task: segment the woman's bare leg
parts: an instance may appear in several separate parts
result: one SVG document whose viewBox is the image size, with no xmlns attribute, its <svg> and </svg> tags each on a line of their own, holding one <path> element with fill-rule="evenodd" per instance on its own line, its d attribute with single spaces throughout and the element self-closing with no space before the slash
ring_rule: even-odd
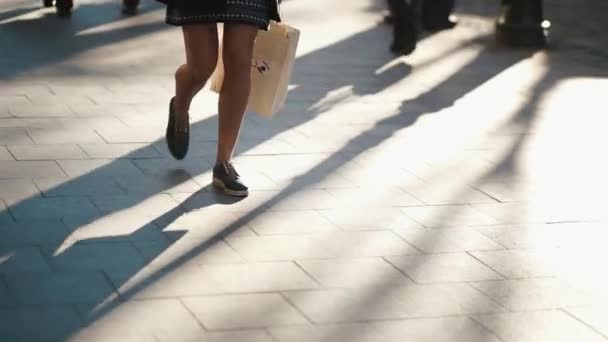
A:
<svg viewBox="0 0 608 342">
<path fill-rule="evenodd" d="M 178 126 L 187 124 L 189 119 L 188 115 L 191 103 L 194 97 L 204 86 L 216 67 L 218 55 L 218 33 L 216 24 L 196 24 L 182 27 L 183 34 L 186 52 L 187 62 L 178 68 L 175 74 L 176 86 L 175 92 L 174 109 L 176 114 Z"/>
<path fill-rule="evenodd" d="M 217 155 L 217 162 L 225 162 L 231 159 L 234 151 L 248 101 L 250 90 L 250 72 L 254 40 L 257 34 L 258 28 L 252 25 L 228 23 L 224 27 L 222 54 L 225 68 L 225 77 L 220 94 L 219 103 L 219 133 Z"/>
</svg>

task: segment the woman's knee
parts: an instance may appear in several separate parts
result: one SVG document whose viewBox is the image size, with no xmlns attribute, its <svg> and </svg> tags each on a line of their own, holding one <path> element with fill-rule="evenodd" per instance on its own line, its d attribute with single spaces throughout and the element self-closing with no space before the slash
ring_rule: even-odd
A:
<svg viewBox="0 0 608 342">
<path fill-rule="evenodd" d="M 251 62 L 254 42 L 258 29 L 254 26 L 233 24 L 226 27 L 224 34 L 222 57 L 226 67 L 226 71 L 238 69 L 249 69 L 251 66 Z"/>
<path fill-rule="evenodd" d="M 187 62 L 187 68 L 191 77 L 198 82 L 204 82 L 211 76 L 217 64 L 218 56 L 218 44 L 217 29 L 215 25 L 196 25 L 192 26 L 187 26 L 183 27 L 184 36 L 186 48 Z"/>
<path fill-rule="evenodd" d="M 214 71 L 217 63 L 217 59 L 213 62 L 211 61 L 203 63 L 192 63 L 188 64 L 189 71 L 190 75 L 195 82 L 200 83 L 204 83 L 207 81 Z"/>
<path fill-rule="evenodd" d="M 190 83 L 194 84 L 198 86 L 203 86 L 212 74 L 213 70 L 209 71 L 209 68 L 188 64 L 184 64 L 176 70 L 175 75 L 175 79 L 179 82 L 186 81 Z"/>
<path fill-rule="evenodd" d="M 231 46 L 228 44 L 223 47 L 223 52 L 222 56 L 223 60 L 226 70 L 226 72 L 230 72 L 232 70 L 237 70 L 241 71 L 245 69 L 249 69 L 251 67 L 252 53 L 252 48 L 250 47 L 248 48 L 244 46 Z"/>
</svg>

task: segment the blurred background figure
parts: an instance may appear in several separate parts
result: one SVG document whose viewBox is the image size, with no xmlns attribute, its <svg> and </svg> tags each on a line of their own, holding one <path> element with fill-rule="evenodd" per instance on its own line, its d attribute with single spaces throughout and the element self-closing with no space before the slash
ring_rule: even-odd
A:
<svg viewBox="0 0 608 342">
<path fill-rule="evenodd" d="M 410 55 L 415 49 L 418 36 L 417 20 L 414 9 L 415 7 L 407 0 L 388 0 L 389 10 L 390 10 L 389 21 L 393 26 L 393 41 L 390 48 L 393 53 L 401 55 Z"/>
<path fill-rule="evenodd" d="M 453 28 L 456 24 L 456 18 L 451 15 L 454 8 L 455 0 L 421 0 L 421 24 L 423 29 L 429 31 L 436 31 Z"/>
<path fill-rule="evenodd" d="M 541 48 L 545 47 L 549 33 L 550 22 L 544 19 L 543 0 L 501 0 L 501 10 L 497 22 L 497 41 L 508 46 L 531 47 Z"/>
<path fill-rule="evenodd" d="M 43 5 L 46 7 L 50 7 L 55 6 L 57 11 L 58 16 L 67 17 L 71 15 L 73 6 L 73 0 L 43 0 Z M 139 0 L 123 0 L 123 4 L 122 13 L 126 15 L 132 15 L 136 14 L 139 3 Z"/>
<path fill-rule="evenodd" d="M 132 15 L 136 14 L 139 3 L 139 0 L 123 0 L 123 7 L 122 12 L 127 15 Z"/>
<path fill-rule="evenodd" d="M 390 14 L 389 21 L 393 24 L 394 34 L 393 42 L 391 45 L 391 51 L 396 54 L 403 55 L 409 55 L 415 50 L 418 37 L 420 30 L 424 30 L 433 32 L 441 30 L 453 28 L 456 24 L 456 18 L 451 15 L 455 4 L 455 0 L 388 0 Z"/>
</svg>

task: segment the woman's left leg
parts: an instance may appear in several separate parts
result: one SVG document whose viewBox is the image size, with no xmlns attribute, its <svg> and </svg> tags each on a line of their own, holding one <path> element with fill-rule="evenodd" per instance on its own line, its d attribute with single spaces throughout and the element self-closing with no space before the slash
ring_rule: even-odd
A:
<svg viewBox="0 0 608 342">
<path fill-rule="evenodd" d="M 248 196 L 248 188 L 242 181 L 231 162 L 245 113 L 250 93 L 251 81 L 250 77 L 253 46 L 258 30 L 256 26 L 244 24 L 228 23 L 224 25 L 224 32 L 222 50 L 222 55 L 225 71 L 224 79 L 219 98 L 219 132 L 217 150 L 216 165 L 213 170 L 213 181 L 215 185 L 223 189 L 227 194 L 235 196 Z"/>
<path fill-rule="evenodd" d="M 217 162 L 226 162 L 231 160 L 235 148 L 249 98 L 251 84 L 250 75 L 253 46 L 258 30 L 255 26 L 244 24 L 233 24 L 225 24 L 222 50 L 222 54 L 225 70 L 225 76 L 219 99 L 219 132 L 217 156 Z"/>
</svg>

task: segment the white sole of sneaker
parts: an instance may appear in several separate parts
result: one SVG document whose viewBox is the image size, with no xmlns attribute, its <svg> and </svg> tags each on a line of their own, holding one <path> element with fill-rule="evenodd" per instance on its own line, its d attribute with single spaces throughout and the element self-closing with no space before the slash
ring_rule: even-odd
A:
<svg viewBox="0 0 608 342">
<path fill-rule="evenodd" d="M 243 191 L 238 191 L 232 190 L 227 188 L 222 180 L 218 178 L 213 178 L 213 180 L 212 184 L 221 190 L 225 193 L 231 196 L 240 197 L 246 197 L 250 194 L 247 190 Z"/>
</svg>

